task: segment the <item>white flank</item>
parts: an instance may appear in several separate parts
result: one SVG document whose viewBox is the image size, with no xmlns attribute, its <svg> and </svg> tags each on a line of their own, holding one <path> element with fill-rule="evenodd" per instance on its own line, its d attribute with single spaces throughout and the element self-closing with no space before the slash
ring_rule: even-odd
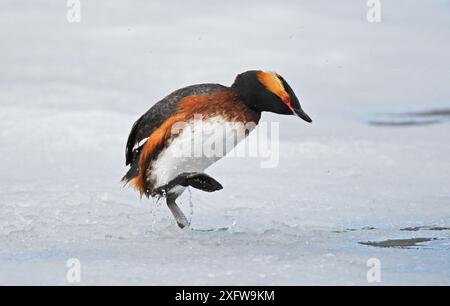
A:
<svg viewBox="0 0 450 306">
<path fill-rule="evenodd" d="M 169 146 L 160 153 L 157 159 L 153 162 L 151 179 L 156 182 L 155 187 L 159 187 L 168 183 L 182 173 L 189 172 L 202 172 L 229 152 L 244 138 L 249 127 L 237 121 L 227 121 L 221 115 L 203 120 L 193 120 L 188 122 L 178 129 L 178 135 L 174 137 Z M 182 192 L 185 188 L 179 188 L 178 193 Z"/>
</svg>

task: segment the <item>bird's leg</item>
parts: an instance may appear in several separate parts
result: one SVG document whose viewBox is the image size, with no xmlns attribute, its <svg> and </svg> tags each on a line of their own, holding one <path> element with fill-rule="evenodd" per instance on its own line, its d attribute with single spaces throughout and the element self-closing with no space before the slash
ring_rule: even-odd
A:
<svg viewBox="0 0 450 306">
<path fill-rule="evenodd" d="M 167 205 L 170 210 L 175 218 L 177 223 L 180 228 L 184 228 L 190 225 L 187 219 L 175 201 L 178 195 L 170 193 L 172 189 L 178 186 L 186 187 L 191 186 L 202 191 L 211 192 L 219 190 L 223 188 L 221 184 L 211 177 L 206 174 L 202 173 L 182 173 L 165 185 L 157 188 L 152 194 L 153 195 L 166 196 Z"/>
<path fill-rule="evenodd" d="M 184 173 L 185 181 L 185 183 L 181 185 L 184 187 L 191 186 L 194 188 L 207 192 L 212 192 L 217 191 L 223 189 L 222 185 L 220 183 L 210 176 L 204 173 Z"/>
<path fill-rule="evenodd" d="M 197 189 L 208 192 L 212 192 L 223 189 L 222 185 L 217 181 L 215 179 L 204 173 L 188 172 L 190 173 L 182 173 L 172 180 L 167 184 L 158 188 L 154 192 L 155 196 L 156 194 L 163 195 L 168 194 L 171 190 L 177 186 L 181 186 L 186 187 L 191 186 Z"/>
<path fill-rule="evenodd" d="M 166 198 L 167 205 L 170 210 L 172 213 L 176 221 L 178 226 L 183 229 L 184 228 L 190 226 L 189 222 L 181 210 L 178 206 L 175 201 L 177 196 L 168 194 Z"/>
</svg>

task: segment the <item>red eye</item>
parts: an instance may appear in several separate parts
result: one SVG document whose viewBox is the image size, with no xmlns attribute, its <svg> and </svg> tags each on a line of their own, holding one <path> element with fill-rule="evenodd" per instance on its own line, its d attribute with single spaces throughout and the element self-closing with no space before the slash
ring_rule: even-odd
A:
<svg viewBox="0 0 450 306">
<path fill-rule="evenodd" d="M 289 108 L 293 113 L 294 111 L 294 109 L 291 103 L 291 101 L 290 97 L 283 97 L 282 100 Z"/>
</svg>

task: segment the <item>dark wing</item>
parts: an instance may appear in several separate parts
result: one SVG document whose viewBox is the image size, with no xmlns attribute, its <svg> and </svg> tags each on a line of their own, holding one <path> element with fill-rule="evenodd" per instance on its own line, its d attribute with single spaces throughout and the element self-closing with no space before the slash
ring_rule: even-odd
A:
<svg viewBox="0 0 450 306">
<path fill-rule="evenodd" d="M 140 118 L 134 123 L 127 142 L 126 151 L 126 165 L 132 164 L 137 160 L 142 149 L 145 144 L 144 140 L 150 136 L 163 122 L 176 113 L 180 101 L 187 96 L 207 94 L 228 89 L 227 87 L 217 84 L 201 84 L 187 87 L 177 90 L 157 103 Z"/>
</svg>

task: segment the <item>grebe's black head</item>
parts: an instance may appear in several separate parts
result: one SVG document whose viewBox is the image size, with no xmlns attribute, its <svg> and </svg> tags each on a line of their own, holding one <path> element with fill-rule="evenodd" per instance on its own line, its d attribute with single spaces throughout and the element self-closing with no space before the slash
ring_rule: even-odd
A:
<svg viewBox="0 0 450 306">
<path fill-rule="evenodd" d="M 238 91 L 244 103 L 253 110 L 260 112 L 266 111 L 286 115 L 296 115 L 306 121 L 311 123 L 312 120 L 302 109 L 298 99 L 289 85 L 281 76 L 274 72 L 254 71 L 247 71 L 237 76 L 232 88 Z"/>
</svg>

